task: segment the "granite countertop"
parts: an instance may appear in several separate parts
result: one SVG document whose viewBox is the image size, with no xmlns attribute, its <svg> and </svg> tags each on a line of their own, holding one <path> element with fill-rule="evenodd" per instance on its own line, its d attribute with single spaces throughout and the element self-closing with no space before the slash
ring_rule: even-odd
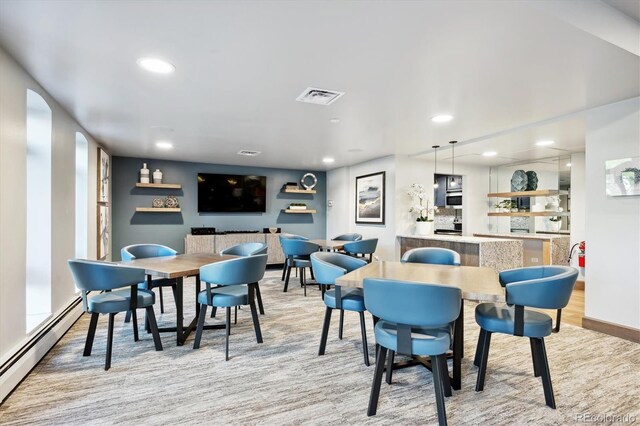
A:
<svg viewBox="0 0 640 426">
<path fill-rule="evenodd" d="M 474 233 L 474 236 L 479 237 L 493 237 L 517 239 L 525 239 L 544 240 L 565 239 L 569 238 L 569 235 L 552 234 L 534 233 L 533 234 L 527 233 Z"/>
<path fill-rule="evenodd" d="M 475 236 L 466 236 L 444 235 L 437 235 L 397 235 L 398 238 L 410 238 L 430 240 L 452 242 L 474 244 L 478 244 L 492 242 L 496 242 L 509 241 L 508 239 L 502 238 L 481 237 Z"/>
</svg>

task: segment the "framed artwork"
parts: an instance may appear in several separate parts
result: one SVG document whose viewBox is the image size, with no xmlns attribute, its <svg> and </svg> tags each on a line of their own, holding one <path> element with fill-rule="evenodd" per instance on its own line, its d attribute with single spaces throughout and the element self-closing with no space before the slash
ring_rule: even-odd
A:
<svg viewBox="0 0 640 426">
<path fill-rule="evenodd" d="M 636 196 L 640 195 L 640 157 L 630 157 L 613 160 L 609 160 L 605 162 L 605 169 L 606 191 L 607 196 Z"/>
<path fill-rule="evenodd" d="M 356 223 L 363 224 L 385 224 L 385 172 L 375 173 L 356 177 Z"/>
<path fill-rule="evenodd" d="M 107 203 L 109 200 L 109 192 L 110 170 L 110 157 L 102 148 L 98 148 L 98 203 Z"/>
<path fill-rule="evenodd" d="M 101 260 L 105 259 L 109 253 L 109 249 L 110 245 L 109 242 L 110 238 L 109 231 L 109 207 L 106 205 L 99 205 L 98 208 L 98 251 L 98 259 Z"/>
</svg>

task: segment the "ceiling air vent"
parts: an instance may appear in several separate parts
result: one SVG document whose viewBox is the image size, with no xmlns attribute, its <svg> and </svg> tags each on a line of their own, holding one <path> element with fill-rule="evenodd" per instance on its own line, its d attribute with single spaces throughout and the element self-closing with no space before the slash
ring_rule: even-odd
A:
<svg viewBox="0 0 640 426">
<path fill-rule="evenodd" d="M 339 98 L 344 95 L 344 92 L 341 92 L 308 87 L 296 98 L 297 101 L 327 106 L 331 104 Z"/>
<path fill-rule="evenodd" d="M 251 156 L 256 156 L 262 153 L 260 152 L 262 151 L 248 150 L 241 150 L 237 152 L 238 155 Z"/>
</svg>

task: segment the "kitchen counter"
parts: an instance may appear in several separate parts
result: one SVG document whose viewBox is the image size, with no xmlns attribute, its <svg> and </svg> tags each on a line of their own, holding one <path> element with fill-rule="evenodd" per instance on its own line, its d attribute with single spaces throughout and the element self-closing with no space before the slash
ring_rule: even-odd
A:
<svg viewBox="0 0 640 426">
<path fill-rule="evenodd" d="M 499 237 L 493 238 L 470 236 L 436 235 L 421 236 L 417 235 L 398 235 L 401 252 L 401 256 L 410 249 L 421 247 L 439 247 L 451 249 L 459 253 L 461 258 L 461 265 L 490 267 L 496 271 L 521 267 L 523 266 L 523 241 L 519 239 L 510 239 Z"/>
<path fill-rule="evenodd" d="M 547 240 L 551 240 L 559 238 L 569 238 L 568 235 L 553 234 L 537 233 L 474 233 L 473 235 L 476 237 L 501 238 L 518 239 L 528 239 Z"/>
<path fill-rule="evenodd" d="M 568 265 L 568 258 L 570 243 L 570 235 L 538 233 L 531 234 L 523 233 L 475 233 L 474 236 L 481 238 L 487 237 L 492 238 L 502 238 L 510 240 L 516 239 L 524 242 L 524 266 L 545 265 Z M 532 259 L 538 259 L 535 263 Z"/>
</svg>

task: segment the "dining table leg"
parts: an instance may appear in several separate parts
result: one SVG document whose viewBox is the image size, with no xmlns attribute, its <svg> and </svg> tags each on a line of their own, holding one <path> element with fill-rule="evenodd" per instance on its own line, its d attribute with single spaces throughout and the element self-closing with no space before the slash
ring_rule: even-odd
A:
<svg viewBox="0 0 640 426">
<path fill-rule="evenodd" d="M 183 301 L 183 277 L 179 277 L 176 281 L 176 325 L 177 345 L 182 346 L 186 337 L 183 334 L 183 329 L 184 325 L 183 322 L 184 318 L 183 311 L 184 306 Z"/>
</svg>

